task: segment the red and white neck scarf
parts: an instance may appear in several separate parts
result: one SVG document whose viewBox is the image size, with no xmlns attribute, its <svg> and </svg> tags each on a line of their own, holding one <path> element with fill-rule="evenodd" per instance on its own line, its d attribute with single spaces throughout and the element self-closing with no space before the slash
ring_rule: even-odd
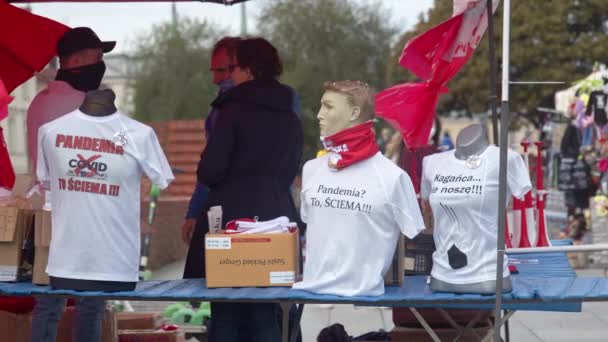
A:
<svg viewBox="0 0 608 342">
<path fill-rule="evenodd" d="M 325 137 L 321 137 L 322 142 L 329 154 L 329 167 L 336 170 L 340 170 L 360 161 L 367 159 L 373 156 L 379 151 L 372 128 L 374 122 L 369 121 L 341 131 L 332 135 Z"/>
</svg>

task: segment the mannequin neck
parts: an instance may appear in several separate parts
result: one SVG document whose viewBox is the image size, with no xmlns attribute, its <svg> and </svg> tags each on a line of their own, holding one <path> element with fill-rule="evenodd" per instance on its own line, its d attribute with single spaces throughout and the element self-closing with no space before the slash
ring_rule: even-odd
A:
<svg viewBox="0 0 608 342">
<path fill-rule="evenodd" d="M 344 127 L 341 128 L 341 129 L 334 133 L 327 136 L 332 136 L 339 133 L 365 123 L 368 121 L 363 121 L 357 120 L 355 121 L 349 122 L 349 124 Z"/>
<path fill-rule="evenodd" d="M 114 104 L 115 96 L 114 92 L 110 89 L 105 89 L 103 90 L 95 90 L 87 92 L 84 101 L 80 107 L 80 111 L 87 115 L 99 117 L 107 116 L 115 113 L 117 109 Z"/>
<path fill-rule="evenodd" d="M 459 134 L 456 141 L 455 152 L 456 158 L 464 160 L 473 155 L 479 155 L 490 145 L 486 134 L 482 126 L 477 124 L 475 124 L 464 128 Z"/>
</svg>

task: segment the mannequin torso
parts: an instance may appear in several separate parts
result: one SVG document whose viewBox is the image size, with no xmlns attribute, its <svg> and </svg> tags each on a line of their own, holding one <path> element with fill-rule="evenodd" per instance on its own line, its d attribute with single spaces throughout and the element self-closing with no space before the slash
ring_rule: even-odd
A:
<svg viewBox="0 0 608 342">
<path fill-rule="evenodd" d="M 64 289 L 86 291 L 103 291 L 107 292 L 128 291 L 134 290 L 137 282 L 102 281 L 56 277 L 50 276 L 50 282 L 51 286 L 56 289 Z M 114 103 L 115 95 L 113 91 L 109 89 L 91 91 L 86 94 L 85 99 L 79 110 L 84 114 L 96 117 L 108 116 L 115 113 L 117 110 Z"/>
<path fill-rule="evenodd" d="M 484 127 L 478 124 L 474 124 L 464 128 L 457 137 L 454 155 L 458 160 L 465 160 L 469 163 L 474 164 L 479 161 L 479 156 L 490 146 Z M 496 287 L 496 281 L 492 280 L 465 284 L 455 284 L 440 280 L 431 276 L 431 290 L 439 292 L 470 293 L 491 294 L 495 293 Z M 503 292 L 509 292 L 512 290 L 512 286 L 510 276 L 503 277 Z M 460 251 L 457 251 L 453 253 L 458 256 Z M 466 258 L 463 263 L 467 263 Z"/>
<path fill-rule="evenodd" d="M 318 293 L 345 296 L 376 296 L 384 293 L 383 273 L 390 265 L 400 235 L 404 234 L 412 238 L 424 228 L 412 183 L 407 174 L 379 152 L 372 129 L 373 107 L 373 95 L 368 85 L 358 81 L 327 82 L 318 116 L 322 140 L 329 154 L 309 161 L 303 167 L 301 202 L 301 219 L 308 224 L 306 233 L 308 246 L 302 281 L 294 284 L 293 288 Z M 330 221 L 332 229 L 327 229 Z"/>
</svg>

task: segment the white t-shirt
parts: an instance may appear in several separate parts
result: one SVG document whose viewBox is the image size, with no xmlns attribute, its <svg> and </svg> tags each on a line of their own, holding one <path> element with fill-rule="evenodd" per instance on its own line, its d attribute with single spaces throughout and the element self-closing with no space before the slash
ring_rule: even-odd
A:
<svg viewBox="0 0 608 342">
<path fill-rule="evenodd" d="M 42 126 L 39 131 L 37 173 L 39 181 L 49 184 L 52 192 L 52 234 L 47 272 L 51 276 L 75 279 L 133 282 L 138 280 L 140 248 L 140 182 L 144 174 L 155 184 L 165 189 L 174 177 L 154 132 L 151 128 L 118 112 L 105 117 L 92 117 L 77 110 Z"/>
<path fill-rule="evenodd" d="M 434 237 L 436 250 L 433 254 L 433 266 L 431 274 L 435 279 L 454 284 L 466 284 L 496 280 L 498 195 L 499 185 L 499 148 L 491 144 L 480 154 L 477 168 L 470 168 L 465 160 L 456 159 L 453 150 L 428 156 L 423 159 L 423 172 L 421 184 L 421 197 L 430 202 L 434 220 Z M 530 178 L 524 162 L 520 155 L 513 151 L 508 150 L 507 186 L 508 196 L 512 195 L 521 199 L 531 188 Z M 461 252 L 466 256 L 466 266 L 461 259 L 453 257 Z M 506 257 L 504 263 L 504 277 L 509 276 Z"/>
<path fill-rule="evenodd" d="M 409 176 L 379 152 L 375 156 L 338 171 L 328 168 L 328 154 L 308 162 L 304 165 L 301 201 L 301 216 L 303 221 L 308 223 L 306 235 L 306 254 L 303 281 L 295 284 L 292 288 L 323 294 L 331 294 L 343 296 L 376 296 L 384 294 L 384 285 L 383 276 L 390 266 L 400 233 L 413 237 L 425 228 L 416 196 Z"/>
</svg>

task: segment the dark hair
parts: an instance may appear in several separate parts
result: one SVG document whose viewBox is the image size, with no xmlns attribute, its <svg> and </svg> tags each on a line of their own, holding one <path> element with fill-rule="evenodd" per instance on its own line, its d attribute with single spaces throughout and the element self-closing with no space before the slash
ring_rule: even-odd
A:
<svg viewBox="0 0 608 342">
<path fill-rule="evenodd" d="M 283 70 L 282 63 L 275 47 L 265 39 L 261 38 L 247 38 L 241 40 L 238 45 L 236 51 L 236 57 L 237 63 L 240 68 L 248 68 L 255 79 L 275 79 L 281 75 Z"/>
<path fill-rule="evenodd" d="M 332 325 L 321 330 L 317 338 L 317 342 L 347 342 L 351 341 L 351 337 L 347 334 L 342 324 L 337 323 Z"/>
<path fill-rule="evenodd" d="M 212 48 L 212 56 L 216 54 L 220 49 L 224 49 L 227 51 L 229 58 L 234 58 L 236 54 L 236 50 L 239 43 L 242 39 L 239 37 L 234 37 L 226 36 L 217 41 Z"/>
</svg>

